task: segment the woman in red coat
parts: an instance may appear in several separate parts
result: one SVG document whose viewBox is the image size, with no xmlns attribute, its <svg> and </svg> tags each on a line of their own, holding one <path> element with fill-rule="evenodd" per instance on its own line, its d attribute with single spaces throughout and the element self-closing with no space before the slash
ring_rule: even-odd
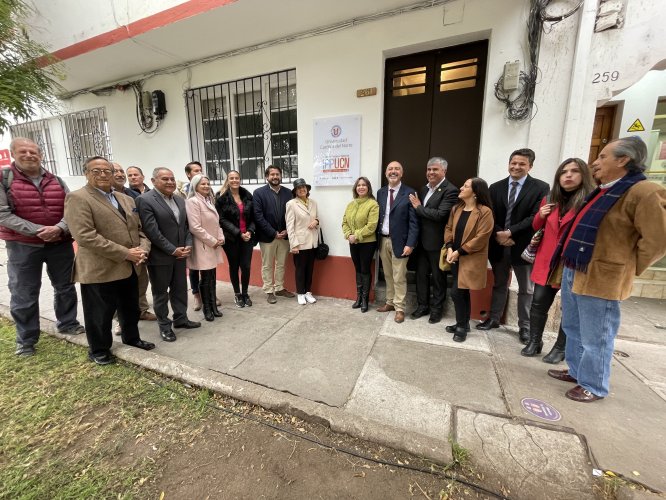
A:
<svg viewBox="0 0 666 500">
<path fill-rule="evenodd" d="M 551 259 L 561 236 L 569 225 L 588 194 L 595 188 L 586 162 L 578 158 L 568 158 L 562 162 L 556 170 L 554 182 L 549 195 L 542 200 L 540 208 L 533 221 L 533 230 L 544 230 L 542 239 L 537 251 L 531 277 L 535 285 L 530 314 L 530 341 L 521 351 L 522 356 L 531 357 L 541 353 L 543 345 L 542 336 L 548 317 L 548 312 L 559 289 L 557 285 L 547 284 Z M 563 360 L 566 337 L 560 324 L 557 340 L 551 351 L 542 360 L 547 363 L 558 363 Z"/>
</svg>

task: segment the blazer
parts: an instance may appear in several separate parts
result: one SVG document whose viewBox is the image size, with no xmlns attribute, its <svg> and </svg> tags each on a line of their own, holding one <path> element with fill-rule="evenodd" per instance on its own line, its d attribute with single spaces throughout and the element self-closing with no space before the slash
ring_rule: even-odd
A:
<svg viewBox="0 0 666 500">
<path fill-rule="evenodd" d="M 379 213 L 379 206 L 376 200 L 365 197 L 359 197 L 351 201 L 348 205 L 343 216 L 342 227 L 345 240 L 347 240 L 351 234 L 354 234 L 358 243 L 377 242 L 377 229 Z"/>
<path fill-rule="evenodd" d="M 276 233 L 280 232 L 286 228 L 285 211 L 285 206 L 293 197 L 291 191 L 282 185 L 278 195 L 278 203 L 281 210 L 276 210 L 275 196 L 271 191 L 271 187 L 267 184 L 255 190 L 253 195 L 256 232 L 258 241 L 268 243 L 272 242 L 275 238 Z"/>
<path fill-rule="evenodd" d="M 219 217 L 217 211 L 212 203 L 207 203 L 201 195 L 195 193 L 195 196 L 188 198 L 185 203 L 187 212 L 188 225 L 193 238 L 192 254 L 187 258 L 187 268 L 197 270 L 206 270 L 215 269 L 219 263 L 223 263 L 221 247 L 213 248 L 217 244 L 218 238 L 224 240 L 224 236 L 222 230 L 219 225 Z"/>
<path fill-rule="evenodd" d="M 126 260 L 128 249 L 139 246 L 147 252 L 151 249 L 150 242 L 142 232 L 140 219 L 133 200 L 124 194 L 116 192 L 114 196 L 124 211 L 125 217 L 96 189 L 88 184 L 82 188 L 68 194 L 65 200 L 65 218 L 71 232 L 77 243 L 78 248 L 74 263 L 72 281 L 88 284 L 110 282 L 128 278 L 132 272 L 133 263 Z"/>
<path fill-rule="evenodd" d="M 479 290 L 486 287 L 489 241 L 493 233 L 494 221 L 491 208 L 479 204 L 470 214 L 464 230 L 461 248 L 468 254 L 459 256 L 458 265 L 458 287 L 464 289 Z M 452 210 L 445 229 L 445 243 L 448 247 L 454 242 L 455 232 L 463 207 L 458 205 Z"/>
<path fill-rule="evenodd" d="M 222 228 L 226 242 L 234 242 L 240 239 L 240 211 L 230 191 L 228 189 L 225 193 L 217 197 L 215 204 L 219 217 L 219 223 Z M 254 203 L 252 194 L 241 186 L 239 189 L 239 195 L 243 205 L 243 211 L 246 224 L 246 228 L 252 235 L 251 243 L 256 245 L 256 227 L 254 217 Z"/>
<path fill-rule="evenodd" d="M 559 206 L 555 206 L 549 215 L 544 220 L 537 214 L 534 218 L 532 227 L 535 232 L 544 227 L 544 233 L 536 253 L 536 256 L 531 275 L 531 280 L 536 284 L 543 286 L 547 286 L 551 260 L 556 249 L 559 240 L 562 236 L 568 226 L 574 218 L 575 210 L 568 210 L 560 220 Z M 547 198 L 543 197 L 540 207 L 546 203 Z"/>
<path fill-rule="evenodd" d="M 416 213 L 421 223 L 420 236 L 421 247 L 428 252 L 440 251 L 443 245 L 444 237 L 444 230 L 450 215 L 450 211 L 458 202 L 459 189 L 445 179 L 428 200 L 427 204 L 423 204 L 423 202 L 429 190 L 427 185 L 421 188 L 419 195 L 419 199 L 422 204 L 416 208 Z"/>
<path fill-rule="evenodd" d="M 192 246 L 192 236 L 190 232 L 186 212 L 185 201 L 179 196 L 173 196 L 179 211 L 179 218 L 177 222 L 173 212 L 156 188 L 141 195 L 135 199 L 144 232 L 153 245 L 148 261 L 148 265 L 171 265 L 177 260 L 173 253 L 179 247 Z"/>
<path fill-rule="evenodd" d="M 417 245 L 419 237 L 419 224 L 417 215 L 409 200 L 409 194 L 416 194 L 414 190 L 408 186 L 402 184 L 395 198 L 389 216 L 389 233 L 391 240 L 395 258 L 401 258 L 405 245 L 415 249 Z M 383 186 L 377 193 L 376 197 L 379 204 L 379 218 L 377 228 L 377 233 L 378 239 L 382 236 L 381 232 L 384 219 L 387 209 L 388 186 Z"/>
<path fill-rule="evenodd" d="M 515 244 L 511 248 L 511 265 L 529 265 L 529 263 L 523 260 L 520 256 L 530 241 L 533 234 L 532 225 L 534 216 L 539 209 L 540 202 L 548 193 L 551 187 L 546 183 L 528 175 L 516 199 L 511 215 L 511 222 L 508 228 L 504 227 L 508 207 L 509 185 L 509 177 L 494 183 L 490 187 L 491 200 L 493 204 L 493 212 L 495 227 L 494 232 L 510 229 Z M 504 247 L 498 244 L 493 236 L 490 241 L 489 257 L 491 262 L 499 262 L 503 256 Z"/>
<path fill-rule="evenodd" d="M 299 247 L 299 250 L 306 250 L 318 247 L 319 239 L 319 227 L 310 230 L 307 226 L 317 218 L 317 204 L 313 199 L 309 199 L 307 207 L 296 198 L 294 198 L 286 204 L 286 222 L 289 239 L 290 248 Z"/>
<path fill-rule="evenodd" d="M 644 180 L 631 187 L 613 206 L 603 218 L 599 227 L 591 259 L 586 273 L 575 271 L 572 293 L 610 300 L 623 300 L 630 296 L 635 276 L 642 274 L 649 266 L 664 256 L 666 249 L 666 189 L 653 182 Z"/>
</svg>

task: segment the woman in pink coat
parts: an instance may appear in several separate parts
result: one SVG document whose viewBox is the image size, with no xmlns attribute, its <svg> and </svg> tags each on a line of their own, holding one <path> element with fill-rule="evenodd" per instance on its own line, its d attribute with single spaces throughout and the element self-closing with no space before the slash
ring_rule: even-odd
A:
<svg viewBox="0 0 666 500">
<path fill-rule="evenodd" d="M 201 275 L 200 290 L 205 320 L 210 321 L 223 315 L 218 309 L 216 303 L 216 266 L 223 261 L 221 247 L 224 243 L 224 235 L 219 223 L 219 217 L 215 206 L 209 179 L 206 175 L 199 174 L 191 178 L 186 207 L 189 228 L 193 238 L 192 255 L 187 259 L 188 268 L 192 270 L 199 270 Z"/>
</svg>

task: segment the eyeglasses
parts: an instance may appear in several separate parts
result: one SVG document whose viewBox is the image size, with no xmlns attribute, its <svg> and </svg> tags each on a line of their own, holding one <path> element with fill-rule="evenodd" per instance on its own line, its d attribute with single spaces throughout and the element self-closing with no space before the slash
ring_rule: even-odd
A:
<svg viewBox="0 0 666 500">
<path fill-rule="evenodd" d="M 94 176 L 98 176 L 102 174 L 106 175 L 104 176 L 109 176 L 113 174 L 113 171 L 109 169 L 92 169 L 88 171 Z"/>
</svg>

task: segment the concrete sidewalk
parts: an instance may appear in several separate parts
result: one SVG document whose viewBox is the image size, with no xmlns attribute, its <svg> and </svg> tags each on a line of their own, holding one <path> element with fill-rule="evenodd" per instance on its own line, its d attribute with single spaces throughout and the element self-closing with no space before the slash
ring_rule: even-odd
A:
<svg viewBox="0 0 666 500">
<path fill-rule="evenodd" d="M 122 359 L 249 402 L 321 422 L 334 429 L 443 462 L 452 460 L 451 441 L 471 451 L 474 467 L 484 474 L 484 483 L 499 492 L 503 485 L 511 498 L 593 498 L 593 468 L 608 469 L 642 483 L 657 491 L 666 491 L 666 330 L 666 300 L 630 299 L 623 304 L 623 319 L 612 367 L 611 395 L 603 401 L 587 404 L 571 402 L 563 395 L 571 386 L 548 377 L 541 357 L 522 358 L 516 329 L 504 328 L 485 333 L 473 329 L 464 344 L 455 343 L 443 327 L 452 322 L 452 307 L 440 325 L 429 325 L 426 318 L 395 324 L 392 314 L 351 310 L 349 301 L 321 297 L 315 305 L 299 306 L 295 299 L 279 298 L 277 305 L 269 305 L 260 289 L 250 289 L 254 307 L 235 309 L 230 284 L 217 282 L 225 316 L 196 330 L 176 331 L 178 342 L 167 343 L 160 340 L 156 323 L 140 322 L 142 338 L 157 343 L 155 351 L 147 352 L 117 344 L 113 352 Z M 45 275 L 40 303 L 43 329 L 53 332 L 52 292 Z M 6 286 L 0 287 L 0 313 L 9 317 L 9 292 Z M 0 267 L 0 283 L 6 284 L 6 266 Z M 7 261 L 4 245 L 0 243 L 0 263 Z M 66 340 L 85 345 L 85 337 L 76 336 Z M 201 312 L 190 311 L 190 319 L 203 320 Z M 545 350 L 553 344 L 554 334 L 547 335 Z"/>
</svg>

